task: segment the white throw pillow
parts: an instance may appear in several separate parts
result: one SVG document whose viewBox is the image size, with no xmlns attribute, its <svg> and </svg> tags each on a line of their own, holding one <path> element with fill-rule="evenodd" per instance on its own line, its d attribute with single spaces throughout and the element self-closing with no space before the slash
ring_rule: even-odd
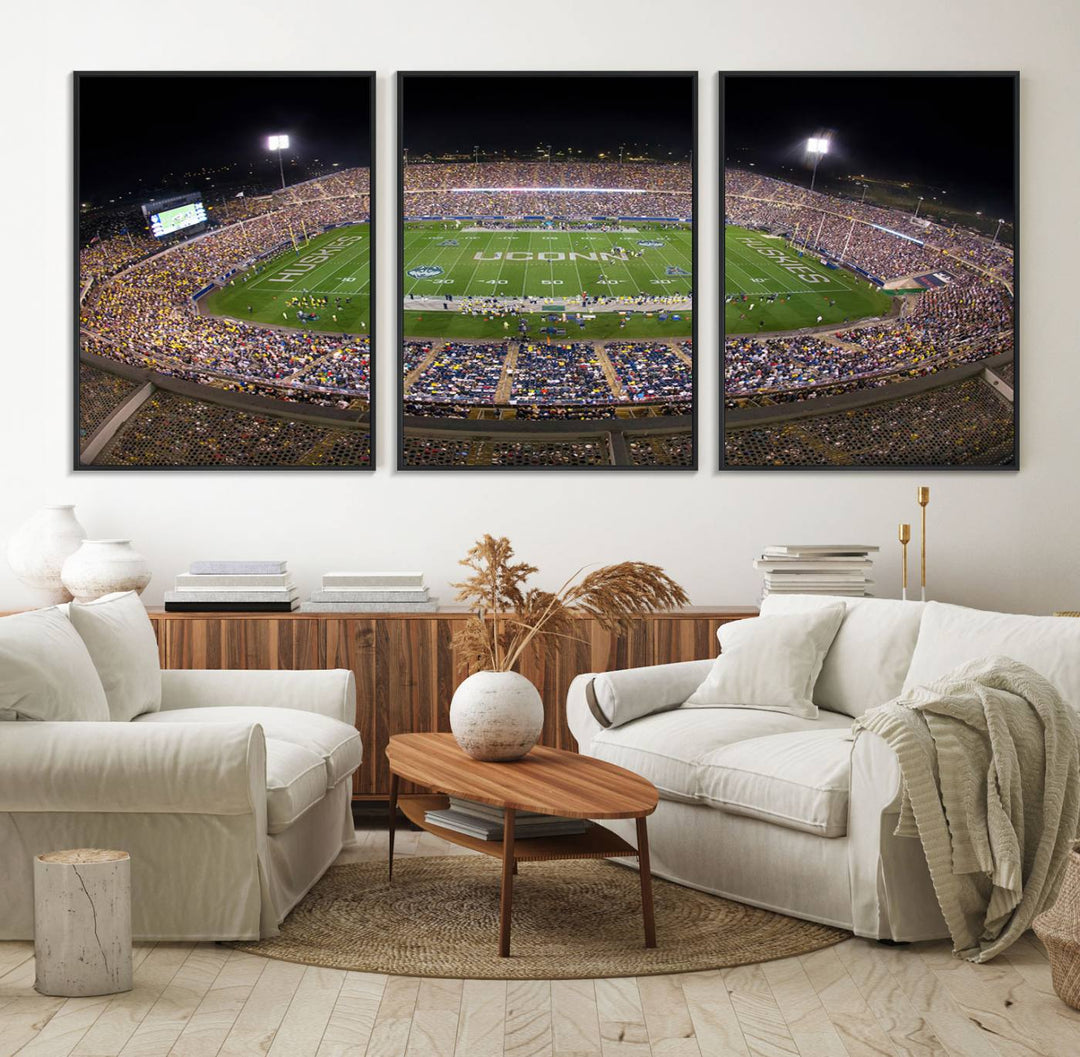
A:
<svg viewBox="0 0 1080 1057">
<path fill-rule="evenodd" d="M 69 619 L 88 650 L 103 686 L 112 720 L 126 722 L 143 713 L 159 711 L 161 701 L 161 680 L 158 646 L 151 622 L 137 594 L 133 591 L 109 595 L 89 603 L 72 602 L 69 607 Z"/>
<path fill-rule="evenodd" d="M 854 717 L 899 695 L 913 655 L 925 605 L 921 602 L 874 598 L 844 598 L 836 596 L 769 594 L 761 604 L 761 616 L 811 611 L 839 603 L 845 606 L 845 616 L 824 661 L 813 695 L 815 704 L 820 708 L 838 712 Z"/>
<path fill-rule="evenodd" d="M 107 721 L 110 717 L 108 704 L 102 684 L 86 647 L 68 619 L 55 607 L 0 618 L 0 717 L 7 719 L 54 721 L 64 720 Z"/>
<path fill-rule="evenodd" d="M 714 662 L 711 672 L 685 703 L 683 707 L 739 707 L 785 712 L 806 718 L 816 718 L 819 712 L 813 701 L 813 690 L 827 652 L 846 613 L 842 603 L 804 613 L 766 616 L 730 622 L 721 626 L 717 633 L 722 652 Z"/>
</svg>

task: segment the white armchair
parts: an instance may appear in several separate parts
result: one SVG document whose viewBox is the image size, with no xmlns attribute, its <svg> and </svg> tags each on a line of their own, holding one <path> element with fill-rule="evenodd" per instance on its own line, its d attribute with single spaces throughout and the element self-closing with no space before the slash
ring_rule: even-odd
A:
<svg viewBox="0 0 1080 1057">
<path fill-rule="evenodd" d="M 203 940 L 248 939 L 275 934 L 280 922 L 353 838 L 350 776 L 361 763 L 362 747 L 354 726 L 355 684 L 350 671 L 162 671 L 160 710 L 145 712 L 128 721 L 0 722 L 0 939 L 30 939 L 33 935 L 33 857 L 48 850 L 91 846 L 125 850 L 131 855 L 133 936 L 143 940 Z"/>
</svg>

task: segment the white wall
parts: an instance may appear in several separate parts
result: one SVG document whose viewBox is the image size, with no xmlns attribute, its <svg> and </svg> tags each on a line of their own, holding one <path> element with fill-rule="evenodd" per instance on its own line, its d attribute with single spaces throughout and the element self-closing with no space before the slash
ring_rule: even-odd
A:
<svg viewBox="0 0 1080 1057">
<path fill-rule="evenodd" d="M 936 598 L 1021 612 L 1080 607 L 1080 565 L 1075 544 L 1080 518 L 1080 345 L 1077 340 L 1080 123 L 1080 6 L 1072 0 L 908 0 L 900 5 L 851 0 L 763 0 L 758 4 L 687 0 L 671 6 L 651 0 L 546 0 L 542 3 L 414 0 L 408 3 L 168 2 L 61 3 L 21 3 L 5 17 L 1 185 L 4 284 L 0 288 L 0 541 L 43 502 L 73 502 L 91 536 L 130 535 L 153 562 L 154 578 L 145 598 L 158 604 L 169 579 L 193 558 L 236 555 L 287 556 L 305 591 L 330 567 L 421 568 L 443 599 L 469 541 L 484 531 L 508 534 L 549 585 L 584 563 L 631 558 L 661 562 L 701 604 L 755 601 L 760 580 L 749 564 L 759 547 L 772 542 L 851 540 L 881 543 L 878 593 L 898 594 L 897 521 L 916 521 L 915 485 L 930 484 L 930 594 Z M 70 222 L 71 70 L 197 68 L 212 69 L 378 69 L 378 470 L 374 473 L 72 473 L 71 469 Z M 717 69 L 1020 69 L 1022 73 L 1022 470 L 1018 473 L 718 473 L 718 311 L 711 294 L 718 284 Z M 699 210 L 700 471 L 694 473 L 399 473 L 395 471 L 395 69 L 696 69 L 700 71 Z M 25 604 L 29 598 L 4 565 L 0 570 L 0 609 Z M 883 134 L 916 136 L 919 118 L 883 120 Z"/>
</svg>

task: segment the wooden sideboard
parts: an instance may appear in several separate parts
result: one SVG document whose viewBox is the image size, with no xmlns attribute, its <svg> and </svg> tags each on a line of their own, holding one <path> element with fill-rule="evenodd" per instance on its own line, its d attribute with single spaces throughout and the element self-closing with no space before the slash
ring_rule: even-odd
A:
<svg viewBox="0 0 1080 1057">
<path fill-rule="evenodd" d="M 165 668 L 253 668 L 270 669 L 349 668 L 355 675 L 358 693 L 356 723 L 364 742 L 364 764 L 354 777 L 354 798 L 387 798 L 390 778 L 384 750 L 392 733 L 449 731 L 448 709 L 454 689 L 467 674 L 452 644 L 453 635 L 467 615 L 464 611 L 443 610 L 428 614 L 203 614 L 151 612 Z M 526 651 L 519 669 L 539 688 L 547 711 L 541 742 L 552 747 L 577 748 L 565 720 L 565 700 L 570 681 L 582 672 L 611 670 L 711 657 L 718 651 L 716 631 L 724 622 L 758 615 L 756 608 L 748 607 L 690 607 L 680 611 L 647 615 L 635 621 L 629 635 L 616 637 L 604 632 L 593 619 L 579 619 L 579 641 L 566 643 L 557 655 L 540 644 Z M 413 791 L 403 782 L 401 793 Z"/>
</svg>

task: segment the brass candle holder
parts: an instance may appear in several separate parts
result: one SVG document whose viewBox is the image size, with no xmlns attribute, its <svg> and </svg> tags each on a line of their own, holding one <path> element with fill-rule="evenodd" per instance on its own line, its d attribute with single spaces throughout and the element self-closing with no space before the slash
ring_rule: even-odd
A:
<svg viewBox="0 0 1080 1057">
<path fill-rule="evenodd" d="M 917 501 L 921 509 L 921 537 L 920 541 L 921 553 L 921 601 L 926 602 L 926 511 L 930 498 L 930 489 L 926 486 L 919 486 L 917 492 Z"/>
<path fill-rule="evenodd" d="M 902 548 L 902 600 L 907 601 L 908 573 L 908 553 L 907 549 L 911 536 L 911 527 L 909 523 L 900 523 L 898 530 L 898 538 Z"/>
</svg>

